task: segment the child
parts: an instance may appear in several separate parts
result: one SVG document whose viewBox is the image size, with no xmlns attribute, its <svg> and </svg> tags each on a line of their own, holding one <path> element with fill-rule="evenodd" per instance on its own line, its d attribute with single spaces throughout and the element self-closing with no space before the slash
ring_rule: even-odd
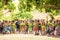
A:
<svg viewBox="0 0 60 40">
<path fill-rule="evenodd" d="M 60 21 L 58 20 L 57 26 L 56 29 L 56 33 L 57 31 L 56 36 L 60 36 Z"/>
<path fill-rule="evenodd" d="M 28 33 L 31 33 L 32 31 L 32 24 L 29 20 L 28 25 Z"/>
<path fill-rule="evenodd" d="M 10 25 L 8 25 L 7 29 L 7 33 L 10 34 Z"/>
<path fill-rule="evenodd" d="M 23 20 L 21 24 L 20 22 L 20 25 L 21 29 L 20 27 L 21 33 L 23 33 L 25 32 L 25 24 Z"/>
<path fill-rule="evenodd" d="M 20 34 L 20 24 L 21 20 L 18 19 L 15 24 L 16 26 L 17 33 L 18 31 Z"/>
<path fill-rule="evenodd" d="M 14 21 L 12 21 L 11 25 L 11 29 L 12 33 L 16 33 L 16 26 Z"/>
<path fill-rule="evenodd" d="M 34 21 L 33 26 L 33 31 L 36 36 L 36 33 L 38 33 L 38 28 L 37 23 L 38 22 Z"/>
<path fill-rule="evenodd" d="M 39 19 L 38 21 L 38 31 L 41 36 L 41 24 Z"/>
<path fill-rule="evenodd" d="M 44 35 L 45 33 L 45 25 L 43 24 L 41 24 L 41 34 Z"/>
<path fill-rule="evenodd" d="M 3 25 L 1 21 L 0 22 L 0 33 L 4 32 L 3 31 Z"/>
<path fill-rule="evenodd" d="M 3 27 L 3 34 L 6 34 L 7 33 L 8 21 L 5 21 L 3 25 L 4 29 Z"/>
<path fill-rule="evenodd" d="M 48 33 L 51 37 L 52 36 L 54 35 L 54 22 L 49 21 L 51 22 L 49 22 Z"/>
<path fill-rule="evenodd" d="M 45 35 L 46 31 L 46 28 L 44 20 L 42 20 L 41 27 L 41 34 L 44 35 Z"/>
</svg>

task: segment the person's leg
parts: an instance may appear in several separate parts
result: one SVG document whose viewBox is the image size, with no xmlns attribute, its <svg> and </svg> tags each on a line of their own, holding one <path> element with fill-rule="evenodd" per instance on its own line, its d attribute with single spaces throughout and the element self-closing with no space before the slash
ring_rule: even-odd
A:
<svg viewBox="0 0 60 40">
<path fill-rule="evenodd" d="M 48 28 L 47 33 L 49 36 L 50 34 L 50 30 Z"/>
<path fill-rule="evenodd" d="M 0 28 L 0 34 L 1 32 L 1 26 Z"/>
<path fill-rule="evenodd" d="M 3 33 L 3 27 L 0 28 L 0 33 Z"/>
<path fill-rule="evenodd" d="M 41 35 L 41 30 L 39 30 L 39 34 Z"/>
<path fill-rule="evenodd" d="M 26 35 L 28 32 L 28 28 L 26 28 L 25 31 Z"/>
</svg>

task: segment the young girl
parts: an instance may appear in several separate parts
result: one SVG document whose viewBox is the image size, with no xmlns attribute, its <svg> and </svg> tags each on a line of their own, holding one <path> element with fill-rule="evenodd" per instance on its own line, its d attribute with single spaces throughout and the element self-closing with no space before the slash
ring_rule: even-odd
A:
<svg viewBox="0 0 60 40">
<path fill-rule="evenodd" d="M 25 32 L 25 24 L 23 20 L 21 24 L 20 22 L 20 25 L 21 29 L 20 27 L 21 33 L 23 33 Z"/>
<path fill-rule="evenodd" d="M 46 31 L 46 28 L 44 20 L 42 20 L 41 25 L 41 34 L 44 35 L 45 35 Z"/>
<path fill-rule="evenodd" d="M 34 21 L 33 26 L 33 32 L 35 35 L 38 31 L 38 28 L 37 23 L 38 22 Z"/>
<path fill-rule="evenodd" d="M 46 30 L 45 32 L 46 28 L 46 27 L 44 23 L 42 23 L 41 26 L 41 34 L 44 35 L 45 35 L 45 34 Z"/>
</svg>

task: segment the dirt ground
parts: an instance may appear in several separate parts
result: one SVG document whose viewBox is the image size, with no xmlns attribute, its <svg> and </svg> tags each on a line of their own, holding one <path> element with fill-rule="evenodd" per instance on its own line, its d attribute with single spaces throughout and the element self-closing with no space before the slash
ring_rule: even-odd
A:
<svg viewBox="0 0 60 40">
<path fill-rule="evenodd" d="M 60 40 L 60 38 L 53 37 L 43 36 L 40 35 L 36 36 L 32 34 L 7 34 L 3 35 L 0 35 L 0 40 Z"/>
</svg>

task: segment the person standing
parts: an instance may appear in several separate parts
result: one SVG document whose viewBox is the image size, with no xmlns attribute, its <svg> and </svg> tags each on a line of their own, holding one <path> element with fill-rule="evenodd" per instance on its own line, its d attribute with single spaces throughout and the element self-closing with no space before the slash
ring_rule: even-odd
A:
<svg viewBox="0 0 60 40">
<path fill-rule="evenodd" d="M 11 29 L 12 33 L 16 33 L 16 26 L 14 21 L 12 21 L 11 24 Z"/>
<path fill-rule="evenodd" d="M 9 20 L 7 28 L 7 34 L 10 34 L 11 32 L 11 22 Z"/>
<path fill-rule="evenodd" d="M 38 27 L 37 20 L 35 20 L 33 24 L 33 33 L 36 35 L 38 35 Z"/>
<path fill-rule="evenodd" d="M 17 20 L 16 25 L 16 29 L 20 34 L 20 20 Z"/>
<path fill-rule="evenodd" d="M 40 36 L 41 34 L 41 24 L 39 19 L 38 21 L 38 30 Z"/>
<path fill-rule="evenodd" d="M 28 23 L 28 33 L 32 33 L 32 24 L 29 20 Z"/>
<path fill-rule="evenodd" d="M 20 25 L 21 27 L 20 26 L 21 33 L 25 33 L 25 21 L 22 21 Z"/>
<path fill-rule="evenodd" d="M 4 21 L 3 28 L 4 26 L 3 31 L 3 33 L 6 34 L 7 33 L 8 21 Z"/>
<path fill-rule="evenodd" d="M 0 22 L 0 33 L 4 32 L 3 31 L 3 25 L 1 21 Z"/>
<path fill-rule="evenodd" d="M 54 21 L 50 20 L 48 24 L 48 32 L 47 30 L 48 35 L 53 36 L 54 35 L 55 27 Z"/>
</svg>

